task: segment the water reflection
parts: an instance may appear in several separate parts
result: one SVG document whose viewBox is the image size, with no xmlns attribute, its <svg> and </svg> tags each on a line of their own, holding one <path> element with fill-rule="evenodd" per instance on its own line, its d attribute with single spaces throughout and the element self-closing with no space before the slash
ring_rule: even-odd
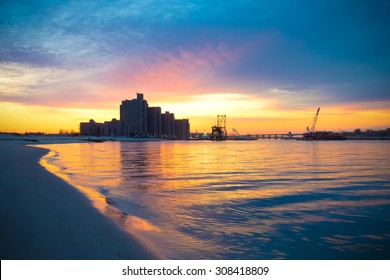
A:
<svg viewBox="0 0 390 280">
<path fill-rule="evenodd" d="M 137 234 L 168 258 L 192 258 L 271 259 L 284 258 L 293 259 L 388 258 L 390 250 L 390 175 L 387 168 L 390 164 L 389 143 L 379 142 L 327 142 L 307 143 L 296 141 L 265 141 L 241 142 L 237 141 L 217 143 L 213 142 L 115 142 L 88 144 L 51 145 L 52 153 L 45 158 L 48 164 L 47 168 L 85 191 L 101 211 L 117 221 L 126 229 Z"/>
<path fill-rule="evenodd" d="M 125 230 L 132 234 L 137 236 L 142 243 L 143 241 L 145 246 L 151 246 L 148 241 L 143 238 L 141 234 L 137 235 L 137 233 L 144 232 L 159 232 L 160 229 L 146 220 L 122 211 L 120 204 L 122 191 L 118 190 L 126 180 L 126 176 L 122 176 L 122 159 L 120 151 L 121 147 L 119 143 L 109 142 L 103 146 L 95 143 L 44 145 L 39 147 L 51 149 L 50 153 L 41 159 L 40 163 L 48 170 L 74 186 L 86 196 L 99 211 L 120 225 Z M 134 161 L 141 166 L 144 165 L 142 156 Z M 165 257 L 164 255 L 160 253 L 161 257 Z"/>
</svg>

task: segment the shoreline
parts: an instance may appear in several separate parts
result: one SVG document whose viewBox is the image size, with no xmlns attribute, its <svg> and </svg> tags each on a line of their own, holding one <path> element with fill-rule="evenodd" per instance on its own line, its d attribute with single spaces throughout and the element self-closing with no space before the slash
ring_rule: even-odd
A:
<svg viewBox="0 0 390 280">
<path fill-rule="evenodd" d="M 27 146 L 29 143 L 18 141 L 0 141 L 0 160 L 2 168 L 0 179 L 0 225 L 0 259 L 40 259 L 61 260 L 70 259 L 74 260 L 85 259 L 95 260 L 102 259 L 106 260 L 121 259 L 160 259 L 161 257 L 151 250 L 136 237 L 125 232 L 117 225 L 98 211 L 86 197 L 75 188 L 60 178 L 51 173 L 38 163 L 40 158 L 47 154 L 49 150 L 37 147 Z"/>
<path fill-rule="evenodd" d="M 154 142 L 165 141 L 169 142 L 174 141 L 202 141 L 213 141 L 209 139 L 176 139 L 154 138 L 136 138 L 118 137 L 96 136 L 75 136 L 41 135 L 11 135 L 13 134 L 6 135 L 0 133 L 0 143 L 5 142 L 20 142 L 26 145 L 54 144 L 58 144 L 65 143 L 63 144 L 78 143 L 86 143 L 107 142 L 111 141 L 124 142 Z M 346 139 L 340 140 L 332 140 L 335 141 L 390 141 L 390 136 L 346 136 Z M 303 140 L 296 137 L 291 138 L 287 137 L 282 138 L 278 136 L 276 139 L 274 136 L 276 134 L 268 134 L 272 137 L 259 138 L 253 139 L 225 139 L 228 141 L 237 141 L 241 142 L 252 141 L 277 140 Z"/>
</svg>

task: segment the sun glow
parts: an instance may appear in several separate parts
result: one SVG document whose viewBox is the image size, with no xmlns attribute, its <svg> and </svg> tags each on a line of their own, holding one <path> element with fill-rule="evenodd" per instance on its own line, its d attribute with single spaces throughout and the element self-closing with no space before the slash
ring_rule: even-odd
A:
<svg viewBox="0 0 390 280">
<path fill-rule="evenodd" d="M 79 130 L 79 123 L 93 118 L 97 121 L 111 120 L 113 118 L 119 118 L 119 114 L 118 110 L 104 109 L 69 108 L 56 108 L 41 106 L 28 106 L 11 103 L 0 103 L 0 131 L 7 132 L 19 132 L 17 133 L 32 132 L 57 133 L 61 129 L 78 132 Z"/>
<path fill-rule="evenodd" d="M 216 115 L 227 115 L 227 129 L 229 133 L 235 128 L 240 134 L 273 133 L 301 133 L 309 126 L 315 113 L 316 107 L 298 108 L 283 108 L 271 100 L 238 93 L 218 93 L 186 96 L 187 101 L 182 98 L 176 100 L 169 98 L 154 102 L 153 93 L 145 95 L 150 106 L 158 106 L 162 108 L 162 112 L 169 111 L 175 114 L 176 119 L 188 118 L 191 126 L 191 132 L 210 132 L 212 126 L 216 124 Z M 119 108 L 120 99 L 107 105 L 108 109 L 50 107 L 46 106 L 30 106 L 7 102 L 0 103 L 0 131 L 21 133 L 30 132 L 58 133 L 60 129 L 79 132 L 79 123 L 93 119 L 98 122 L 103 122 L 115 118 L 119 119 Z M 328 107 L 322 107 L 317 124 L 316 130 L 345 131 L 351 131 L 357 128 L 364 129 L 382 129 L 390 127 L 390 109 L 374 104 L 366 104 L 347 107 L 336 106 Z"/>
<path fill-rule="evenodd" d="M 223 93 L 219 94 L 212 94 L 194 95 L 188 101 L 170 102 L 162 103 L 159 105 L 164 110 L 172 111 L 177 115 L 181 117 L 191 116 L 192 117 L 213 117 L 219 114 L 226 114 L 232 117 L 240 117 L 259 116 L 261 110 L 264 106 L 263 102 L 259 99 L 253 97 L 240 94 L 230 93 Z"/>
</svg>

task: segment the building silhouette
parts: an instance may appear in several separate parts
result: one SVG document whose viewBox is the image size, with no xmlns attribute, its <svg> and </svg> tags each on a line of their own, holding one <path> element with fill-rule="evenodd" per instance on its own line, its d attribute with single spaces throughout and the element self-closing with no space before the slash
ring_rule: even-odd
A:
<svg viewBox="0 0 390 280">
<path fill-rule="evenodd" d="M 80 134 L 86 136 L 126 137 L 158 138 L 173 139 L 189 139 L 190 135 L 190 126 L 189 119 L 175 120 L 174 114 L 167 111 L 165 113 L 161 113 L 161 107 L 148 107 L 148 104 L 142 93 L 136 93 L 136 99 L 128 100 L 123 100 L 120 106 L 120 120 L 114 119 L 101 123 L 97 123 L 92 119 L 87 122 L 80 122 Z"/>
<path fill-rule="evenodd" d="M 137 98 L 130 100 L 124 100 L 120 106 L 120 120 L 124 126 L 124 136 L 129 137 L 147 137 L 147 111 L 148 105 L 147 101 L 143 99 L 143 93 L 137 93 Z"/>
<path fill-rule="evenodd" d="M 81 135 L 92 136 L 101 136 L 102 126 L 104 124 L 100 123 L 97 123 L 92 119 L 88 121 L 90 122 L 81 122 L 80 125 L 80 133 Z"/>
<path fill-rule="evenodd" d="M 151 137 L 156 138 L 160 138 L 161 136 L 161 108 L 159 107 L 149 107 L 148 110 L 148 135 Z"/>
<path fill-rule="evenodd" d="M 190 135 L 190 127 L 189 120 L 187 119 L 179 119 L 174 121 L 174 129 L 175 139 L 186 140 L 184 139 L 189 139 Z"/>
<path fill-rule="evenodd" d="M 121 121 L 114 118 L 110 121 L 105 121 L 102 125 L 101 136 L 119 137 L 124 135 L 124 126 Z"/>
<path fill-rule="evenodd" d="M 174 133 L 174 119 L 175 121 L 174 115 L 173 113 L 169 113 L 167 110 L 165 113 L 161 114 L 161 137 L 164 138 L 170 139 L 174 139 L 175 134 Z"/>
</svg>

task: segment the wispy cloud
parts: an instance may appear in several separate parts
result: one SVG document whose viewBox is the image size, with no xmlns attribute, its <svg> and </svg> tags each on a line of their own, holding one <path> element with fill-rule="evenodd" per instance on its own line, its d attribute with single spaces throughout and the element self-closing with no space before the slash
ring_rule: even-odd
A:
<svg viewBox="0 0 390 280">
<path fill-rule="evenodd" d="M 30 66 L 13 63 L 2 64 L 0 71 L 0 101 L 21 103 L 28 104 L 56 106 L 73 106 L 88 101 L 93 103 L 93 96 L 96 96 L 96 85 L 95 81 L 90 81 L 99 73 L 105 69 L 99 69 L 84 71 L 61 68 L 37 67 Z"/>
<path fill-rule="evenodd" d="M 389 19 L 385 11 L 390 7 L 386 0 L 367 6 L 353 1 L 329 1 L 322 3 L 307 0 L 285 3 L 270 1 L 181 1 L 139 0 L 93 1 L 71 0 L 43 1 L 13 1 L 5 0 L 0 2 L 0 101 L 26 104 L 84 108 L 110 106 L 116 106 L 121 99 L 133 96 L 135 91 L 144 91 L 154 102 L 185 102 L 197 95 L 233 93 L 264 101 L 270 108 L 279 109 L 295 108 L 300 109 L 319 105 L 376 104 L 388 102 L 390 89 L 390 41 L 387 29 Z"/>
<path fill-rule="evenodd" d="M 212 79 L 218 76 L 218 72 L 225 67 L 229 67 L 232 62 L 235 59 L 233 50 L 229 50 L 223 45 L 217 46 L 206 46 L 202 48 L 184 49 L 179 48 L 170 52 L 154 52 L 139 58 L 135 58 L 117 64 L 116 70 L 112 73 L 113 82 L 126 83 L 133 87 L 143 88 L 146 92 L 167 94 L 172 93 L 180 94 L 193 93 L 203 88 L 205 83 L 210 84 Z"/>
</svg>

